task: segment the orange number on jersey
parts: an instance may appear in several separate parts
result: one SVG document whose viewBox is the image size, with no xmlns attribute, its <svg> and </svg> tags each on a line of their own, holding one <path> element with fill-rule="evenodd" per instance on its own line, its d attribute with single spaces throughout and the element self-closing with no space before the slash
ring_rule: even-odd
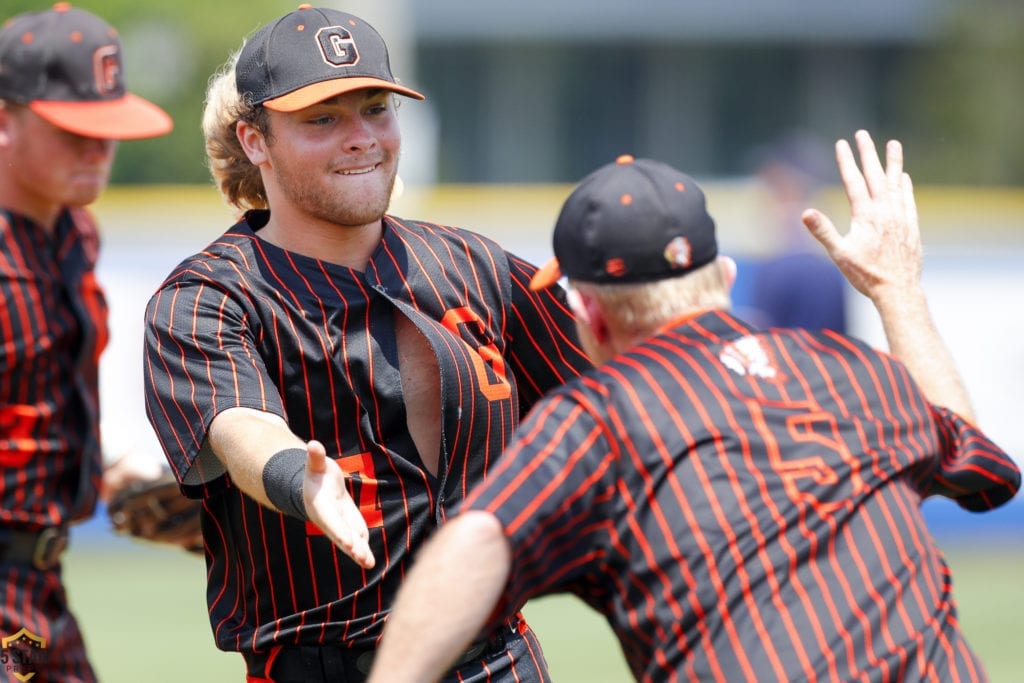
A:
<svg viewBox="0 0 1024 683">
<path fill-rule="evenodd" d="M 495 344 L 491 343 L 476 348 L 468 347 L 472 353 L 473 364 L 484 396 L 491 401 L 506 399 L 511 395 L 511 387 L 508 381 L 504 359 L 498 350 Z M 484 329 L 484 324 L 477 314 L 467 307 L 461 307 L 447 311 L 441 322 L 445 327 L 461 339 L 458 330 L 458 325 L 473 323 Z M 488 364 L 496 379 L 492 382 L 487 369 Z"/>
<path fill-rule="evenodd" d="M 782 478 L 788 497 L 796 503 L 811 504 L 819 514 L 828 515 L 841 507 L 846 503 L 821 501 L 802 480 L 811 479 L 816 486 L 850 486 L 852 490 L 844 499 L 864 492 L 865 485 L 860 474 L 860 463 L 841 438 L 835 416 L 821 411 L 795 413 L 786 417 L 787 432 L 793 443 L 803 445 L 812 444 L 818 446 L 817 453 L 803 457 L 786 457 L 791 451 L 784 439 L 766 434 L 766 442 L 775 446 L 768 449 L 768 457 L 773 470 Z M 751 410 L 761 429 L 768 430 L 763 411 L 759 403 L 749 402 Z M 840 475 L 828 460 L 837 458 L 847 473 L 845 482 L 840 482 Z"/>
<path fill-rule="evenodd" d="M 0 407 L 0 465 L 11 467 L 20 467 L 26 465 L 32 456 L 38 449 L 38 442 L 33 436 L 33 431 L 36 424 L 44 415 L 42 411 L 36 406 L 28 405 L 11 405 Z"/>
<path fill-rule="evenodd" d="M 372 457 L 369 451 L 349 456 L 344 456 L 334 461 L 345 473 L 347 477 L 358 477 L 359 487 L 359 494 L 357 504 L 368 528 L 383 528 L 382 508 L 377 494 L 378 486 Z M 306 526 L 308 535 L 324 535 L 321 529 L 311 522 L 307 522 Z"/>
</svg>

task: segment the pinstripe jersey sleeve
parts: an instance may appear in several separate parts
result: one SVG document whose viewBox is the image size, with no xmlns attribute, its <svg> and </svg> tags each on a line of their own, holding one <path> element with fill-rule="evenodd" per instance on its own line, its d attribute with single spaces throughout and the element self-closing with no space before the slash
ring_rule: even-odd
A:
<svg viewBox="0 0 1024 683">
<path fill-rule="evenodd" d="M 218 413 L 233 407 L 247 407 L 286 417 L 281 397 L 257 351 L 257 331 L 250 323 L 256 320 L 244 308 L 241 299 L 219 284 L 203 263 L 187 264 L 171 283 L 161 288 L 151 299 L 146 311 L 145 364 L 147 411 L 179 479 L 190 494 L 199 495 L 213 483 L 219 488 L 226 470 L 218 458 L 205 447 L 206 429 Z"/>
<path fill-rule="evenodd" d="M 993 509 L 1009 501 L 1020 488 L 1021 474 L 1017 465 L 981 432 L 967 421 L 945 408 L 934 407 L 933 411 L 939 432 L 941 457 L 922 484 L 922 493 L 926 496 L 938 495 L 953 499 L 964 509 L 977 512 Z"/>
<path fill-rule="evenodd" d="M 630 581 L 624 572 L 613 582 L 605 571 L 628 550 L 617 542 L 627 511 L 622 498 L 632 496 L 622 488 L 619 441 L 601 410 L 607 396 L 595 382 L 583 378 L 548 394 L 526 417 L 494 471 L 470 494 L 461 510 L 477 509 L 489 511 L 500 520 L 513 549 L 510 578 L 493 617 L 497 621 L 520 609 L 531 597 L 562 592 L 572 592 L 596 609 L 606 614 L 622 581 Z"/>
<path fill-rule="evenodd" d="M 597 415 L 592 403 L 580 392 L 569 389 L 554 391 L 530 413 L 492 475 L 468 497 L 464 509 L 486 509 L 501 520 L 516 553 L 507 593 L 510 612 L 534 595 L 571 589 L 592 596 L 605 587 L 587 582 L 588 574 L 607 557 L 609 540 L 615 536 L 615 517 L 624 510 L 618 504 L 619 489 L 618 448 L 605 420 Z"/>
</svg>

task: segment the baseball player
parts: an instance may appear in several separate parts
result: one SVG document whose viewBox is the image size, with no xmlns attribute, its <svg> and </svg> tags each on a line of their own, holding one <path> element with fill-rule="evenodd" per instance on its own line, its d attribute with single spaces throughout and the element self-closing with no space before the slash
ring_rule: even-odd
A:
<svg viewBox="0 0 1024 683">
<path fill-rule="evenodd" d="M 210 621 L 218 648 L 243 654 L 249 681 L 364 681 L 394 595 L 420 545 L 492 467 L 522 415 L 544 392 L 592 367 L 577 340 L 570 310 L 558 290 L 535 292 L 527 286 L 537 269 L 474 232 L 386 215 L 401 149 L 395 97 L 424 98 L 392 77 L 385 42 L 365 20 L 340 11 L 302 6 L 259 29 L 210 85 L 203 123 L 214 178 L 230 204 L 247 210 L 235 226 L 176 268 L 153 296 L 146 312 L 146 389 L 148 413 L 185 492 L 203 499 Z M 548 681 L 543 653 L 521 616 L 515 612 L 456 657 L 458 681 Z"/>
<path fill-rule="evenodd" d="M 0 30 L 0 504 L 0 579 L 4 596 L 0 617 L 3 671 L 22 680 L 95 681 L 75 618 L 69 611 L 61 576 L 61 560 L 70 525 L 93 515 L 101 485 L 101 452 L 97 362 L 108 338 L 106 300 L 94 274 L 99 244 L 97 229 L 87 208 L 106 187 L 118 140 L 159 136 L 172 130 L 171 118 L 155 105 L 126 91 L 120 43 L 114 28 L 91 13 L 59 3 L 49 10 L 13 16 Z M 112 491 L 141 477 L 158 475 L 158 460 L 132 457 L 117 463 L 107 489 Z"/>
<path fill-rule="evenodd" d="M 924 497 L 942 494 L 975 512 L 1005 504 L 1020 487 L 1020 472 L 1009 457 L 978 430 L 961 384 L 925 395 L 898 360 L 838 332 L 754 328 L 727 312 L 736 264 L 718 255 L 714 223 L 694 179 L 662 163 L 625 157 L 585 178 L 565 203 L 554 230 L 555 263 L 539 272 L 532 286 L 546 288 L 565 273 L 582 340 L 598 367 L 539 402 L 520 425 L 507 452 L 418 558 L 389 618 L 370 680 L 391 683 L 435 681 L 484 623 L 497 623 L 514 607 L 539 594 L 571 591 L 608 618 L 636 680 L 741 681 L 978 681 L 986 674 L 959 630 L 949 570 L 918 509 Z M 845 141 L 838 145 L 840 167 L 853 211 L 852 231 L 842 238 L 824 215 L 808 210 L 804 219 L 856 287 L 871 297 L 887 322 L 900 313 L 914 320 L 905 331 L 932 350 L 943 346 L 931 324 L 919 279 L 920 249 L 912 191 L 898 142 L 890 142 L 884 170 L 866 131 L 857 133 L 863 175 Z M 918 373 L 923 377 L 957 374 L 940 351 L 937 364 Z"/>
<path fill-rule="evenodd" d="M 826 186 L 832 184 L 834 168 L 828 168 L 827 143 L 806 131 L 792 131 L 761 147 L 752 156 L 754 181 L 762 202 L 756 207 L 767 235 L 774 235 L 774 248 L 754 270 L 749 289 L 749 303 L 743 310 L 744 317 L 760 327 L 796 327 L 813 330 L 826 329 L 846 333 L 848 326 L 848 286 L 843 276 L 802 224 L 800 216 Z"/>
</svg>

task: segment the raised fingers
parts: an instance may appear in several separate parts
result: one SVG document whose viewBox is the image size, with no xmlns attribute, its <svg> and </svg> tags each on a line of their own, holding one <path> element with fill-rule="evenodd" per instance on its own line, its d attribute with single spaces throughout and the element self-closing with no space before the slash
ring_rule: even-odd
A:
<svg viewBox="0 0 1024 683">
<path fill-rule="evenodd" d="M 803 212 L 801 217 L 804 224 L 812 235 L 825 249 L 829 254 L 833 254 L 841 245 L 841 238 L 837 230 L 831 220 L 825 214 L 815 209 L 808 209 Z"/>
<path fill-rule="evenodd" d="M 857 164 L 848 141 L 842 139 L 837 141 L 835 146 L 837 163 L 840 174 L 848 200 L 854 209 L 871 199 L 863 176 Z"/>
<path fill-rule="evenodd" d="M 903 151 L 901 143 L 897 140 L 889 140 L 886 145 L 886 172 L 887 178 L 890 188 L 898 188 L 902 186 L 903 164 Z"/>
<path fill-rule="evenodd" d="M 903 204 L 906 217 L 908 224 L 908 234 L 915 243 L 920 241 L 918 215 L 912 181 L 909 174 L 903 173 L 901 179 L 901 187 L 903 195 Z"/>
<path fill-rule="evenodd" d="M 901 143 L 896 140 L 889 140 L 886 145 L 886 181 L 888 201 L 896 216 L 905 216 L 903 177 L 903 156 Z"/>
<path fill-rule="evenodd" d="M 871 196 L 876 197 L 884 196 L 888 191 L 888 179 L 880 161 L 875 145 L 869 133 L 864 130 L 858 130 L 855 134 L 855 139 L 857 146 L 864 178 Z"/>
</svg>

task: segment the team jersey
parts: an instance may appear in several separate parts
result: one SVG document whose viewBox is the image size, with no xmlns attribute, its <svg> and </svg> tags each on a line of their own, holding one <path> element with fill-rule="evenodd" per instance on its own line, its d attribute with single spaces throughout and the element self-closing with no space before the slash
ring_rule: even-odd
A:
<svg viewBox="0 0 1024 683">
<path fill-rule="evenodd" d="M 486 481 L 472 492 L 462 507 L 490 511 L 501 520 L 514 552 L 506 598 L 512 606 L 543 593 L 572 592 L 606 616 L 638 681 L 981 680 L 984 671 L 959 632 L 949 570 L 919 510 L 924 497 L 947 495 L 968 510 L 983 511 L 1009 501 L 1020 485 L 1020 473 L 1013 461 L 977 429 L 949 411 L 928 403 L 901 363 L 859 341 L 835 333 L 780 330 L 757 331 L 725 312 L 707 312 L 672 324 L 658 334 L 548 396 L 524 420 L 506 454 Z"/>
<path fill-rule="evenodd" d="M 85 209 L 73 209 L 62 212 L 52 234 L 25 216 L 0 209 L 0 468 L 0 526 L 30 530 L 63 525 L 90 516 L 95 508 L 101 475 L 99 430 L 98 360 L 108 338 L 106 300 L 94 274 L 98 253 L 99 239 L 93 219 Z"/>
<path fill-rule="evenodd" d="M 381 634 L 383 620 L 415 550 L 496 461 L 522 415 L 545 392 L 591 366 L 578 344 L 572 316 L 560 295 L 531 292 L 527 286 L 535 268 L 481 236 L 458 229 L 385 217 L 382 240 L 363 273 L 279 249 L 256 236 L 269 214 L 255 210 L 207 248 L 179 265 L 153 296 L 146 312 L 147 411 L 186 494 L 204 497 L 204 532 L 209 566 L 208 605 L 217 645 L 226 650 L 256 651 L 273 645 L 343 643 L 354 648 L 372 648 Z M 350 476 L 351 492 L 366 518 L 377 567 L 365 572 L 310 525 L 265 508 L 233 486 L 222 465 L 205 444 L 206 428 L 217 414 L 235 406 L 281 415 L 300 438 L 319 440 Z M 436 477 L 423 466 L 407 427 L 397 358 L 395 312 L 410 319 L 431 345 L 440 371 L 441 457 Z"/>
</svg>

